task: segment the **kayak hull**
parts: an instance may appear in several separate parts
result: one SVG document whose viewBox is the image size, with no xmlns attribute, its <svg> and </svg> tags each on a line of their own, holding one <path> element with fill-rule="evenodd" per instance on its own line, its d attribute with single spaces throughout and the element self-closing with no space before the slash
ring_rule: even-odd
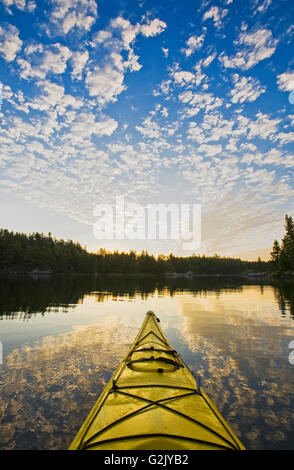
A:
<svg viewBox="0 0 294 470">
<path fill-rule="evenodd" d="M 219 450 L 240 450 L 245 448 L 218 411 L 189 369 L 168 341 L 160 326 L 159 321 L 153 312 L 147 312 L 144 322 L 128 353 L 101 394 L 70 446 L 70 450 Z"/>
</svg>

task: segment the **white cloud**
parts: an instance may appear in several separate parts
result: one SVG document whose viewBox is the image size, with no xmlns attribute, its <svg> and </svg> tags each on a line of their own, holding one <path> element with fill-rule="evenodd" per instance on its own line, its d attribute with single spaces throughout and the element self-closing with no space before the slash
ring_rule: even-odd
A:
<svg viewBox="0 0 294 470">
<path fill-rule="evenodd" d="M 237 74 L 233 75 L 234 88 L 230 91 L 231 99 L 232 103 L 243 103 L 246 101 L 254 102 L 260 95 L 266 91 L 266 87 L 262 86 L 258 80 L 251 77 L 241 77 Z"/>
<path fill-rule="evenodd" d="M 100 137 L 104 135 L 110 136 L 118 127 L 118 123 L 113 119 L 102 115 L 102 119 L 98 121 L 95 120 L 95 116 L 91 113 L 87 112 L 88 113 L 80 113 L 75 120 L 71 123 L 70 128 L 71 134 L 77 137 L 88 138 L 94 135 Z"/>
<path fill-rule="evenodd" d="M 294 132 L 289 132 L 287 133 L 283 132 L 279 132 L 281 133 L 277 133 L 274 137 L 273 140 L 277 141 L 278 139 L 282 145 L 294 142 Z"/>
<path fill-rule="evenodd" d="M 292 72 L 286 72 L 281 74 L 277 76 L 277 82 L 280 90 L 289 92 L 294 91 L 294 71 Z"/>
<path fill-rule="evenodd" d="M 206 131 L 206 141 L 217 141 L 233 136 L 233 129 L 235 125 L 235 121 L 225 119 L 220 112 L 215 112 L 213 113 L 208 113 L 204 116 L 202 124 L 202 128 Z M 231 140 L 231 146 L 232 144 L 232 138 Z"/>
<path fill-rule="evenodd" d="M 84 68 L 89 58 L 89 55 L 88 50 L 82 51 L 84 52 L 78 51 L 72 52 L 71 61 L 72 67 L 73 69 L 71 74 L 72 78 L 81 79 Z"/>
<path fill-rule="evenodd" d="M 123 82 L 124 80 L 124 74 L 122 71 L 115 69 L 112 65 L 108 65 L 103 68 L 96 66 L 91 70 L 87 70 L 86 80 L 85 80 L 90 96 L 96 96 L 97 100 L 100 105 L 104 105 L 108 102 L 113 102 L 117 101 L 117 96 L 124 91 L 126 87 Z"/>
<path fill-rule="evenodd" d="M 256 145 L 253 144 L 249 142 L 247 142 L 242 144 L 241 144 L 240 148 L 243 150 L 246 149 L 244 150 L 249 150 L 253 152 L 257 151 L 257 149 Z"/>
<path fill-rule="evenodd" d="M 169 74 L 172 79 L 164 80 L 162 81 L 159 87 L 159 89 L 153 92 L 156 97 L 162 94 L 167 96 L 166 99 L 170 98 L 169 94 L 173 92 L 173 86 L 179 86 L 187 90 L 197 87 L 201 86 L 202 90 L 206 90 L 208 87 L 208 77 L 202 70 L 203 66 L 205 68 L 209 66 L 216 56 L 215 52 L 202 59 L 201 59 L 194 65 L 193 69 L 196 72 L 192 72 L 188 70 L 181 70 L 179 64 L 175 64 L 173 67 L 169 68 Z M 188 102 L 190 95 L 182 94 L 180 96 L 180 101 Z M 215 101 L 215 105 L 220 105 L 220 101 L 218 99 Z M 196 115 L 194 114 L 190 112 L 189 115 Z"/>
<path fill-rule="evenodd" d="M 66 34 L 73 29 L 76 28 L 87 31 L 91 29 L 92 26 L 96 20 L 98 12 L 97 11 L 97 4 L 95 0 L 55 0 L 53 4 L 53 8 L 50 14 L 50 22 L 51 20 L 58 29 L 60 25 L 64 34 Z"/>
<path fill-rule="evenodd" d="M 222 145 L 218 144 L 216 145 L 202 144 L 198 147 L 197 151 L 201 153 L 205 153 L 207 156 L 212 157 L 222 152 Z"/>
<path fill-rule="evenodd" d="M 109 31 L 103 30 L 99 30 L 94 36 L 92 45 L 99 44 L 107 45 L 109 42 L 109 40 L 111 44 L 112 38 L 112 33 Z"/>
<path fill-rule="evenodd" d="M 152 139 L 159 138 L 161 134 L 160 129 L 160 127 L 156 122 L 152 121 L 152 117 L 147 117 L 143 122 L 143 126 L 136 126 L 136 130 L 142 134 L 145 137 Z"/>
<path fill-rule="evenodd" d="M 202 35 L 198 36 L 195 35 L 190 37 L 186 42 L 186 48 L 184 48 L 181 50 L 187 57 L 191 55 L 197 50 L 201 48 L 204 42 L 205 34 L 204 32 Z"/>
<path fill-rule="evenodd" d="M 201 65 L 201 60 L 200 63 L 199 63 L 195 65 L 196 75 L 195 80 L 196 86 L 200 86 L 202 83 L 202 88 L 206 90 L 208 86 L 207 83 L 205 83 L 207 80 L 207 76 L 202 72 Z"/>
<path fill-rule="evenodd" d="M 196 194 L 205 206 L 207 212 L 207 207 L 215 206 L 223 197 L 226 192 L 229 192 L 231 200 L 233 198 L 232 191 L 236 181 L 241 177 L 241 172 L 237 165 L 238 161 L 236 158 L 232 157 L 221 158 L 221 154 L 222 150 L 221 145 L 210 145 L 202 144 L 199 148 L 195 148 L 188 161 L 189 166 L 187 170 L 184 170 L 183 175 L 193 186 L 192 192 Z M 205 156 L 199 155 L 199 149 L 206 154 Z"/>
<path fill-rule="evenodd" d="M 204 133 L 200 126 L 194 122 L 191 122 L 188 129 L 187 134 L 188 139 L 193 140 L 199 143 L 201 143 L 205 142 L 206 138 Z"/>
<path fill-rule="evenodd" d="M 157 96 L 161 94 L 161 93 L 166 96 L 166 99 L 168 99 L 168 95 L 171 89 L 172 84 L 172 80 L 170 79 L 166 80 L 165 80 L 160 83 L 159 88 L 160 91 L 154 90 L 153 92 L 154 96 Z"/>
<path fill-rule="evenodd" d="M 252 153 L 245 153 L 241 161 L 248 165 L 252 165 L 252 163 L 258 166 L 262 166 L 267 165 L 272 166 L 272 165 L 281 167 L 292 168 L 294 164 L 294 155 L 288 154 L 276 148 L 272 148 L 272 149 L 265 153 L 258 152 Z"/>
<path fill-rule="evenodd" d="M 76 113 L 73 111 L 71 111 L 71 114 L 68 113 L 67 108 L 78 109 L 83 107 L 84 103 L 84 101 L 73 96 L 69 94 L 65 94 L 58 103 L 56 107 L 58 114 L 63 115 L 67 121 L 72 121 L 74 118 Z"/>
<path fill-rule="evenodd" d="M 284 166 L 290 168 L 294 167 L 294 155 L 285 154 L 280 150 L 274 148 L 267 152 L 262 160 L 262 164 L 272 165 L 279 166 Z"/>
<path fill-rule="evenodd" d="M 106 118 L 105 120 L 101 121 L 96 121 L 95 124 L 94 131 L 95 135 L 100 136 L 106 135 L 108 136 L 112 135 L 115 130 L 117 129 L 118 125 L 117 121 L 116 121 L 112 118 Z"/>
<path fill-rule="evenodd" d="M 248 127 L 249 132 L 248 134 L 248 138 L 261 137 L 259 138 L 266 139 L 274 135 L 277 133 L 277 127 L 281 120 L 282 119 L 272 119 L 267 115 L 260 112 L 255 116 L 258 118 L 254 121 L 250 121 Z"/>
<path fill-rule="evenodd" d="M 146 24 L 141 25 L 140 30 L 141 33 L 146 37 L 153 37 L 159 34 L 160 34 L 166 29 L 167 25 L 164 21 L 162 21 L 158 18 L 156 18 L 151 21 L 147 20 Z"/>
<path fill-rule="evenodd" d="M 25 0 L 1 0 L 1 3 L 3 3 L 6 9 L 9 13 L 10 14 L 12 14 L 10 7 L 14 6 L 19 9 L 22 10 L 24 10 L 25 6 Z"/>
<path fill-rule="evenodd" d="M 179 125 L 178 121 L 168 123 L 167 121 L 168 115 L 169 117 L 168 109 L 160 104 L 158 104 L 149 112 L 149 116 L 145 118 L 140 126 L 136 126 L 136 130 L 141 133 L 142 136 L 151 139 L 158 139 L 152 143 L 153 148 L 158 150 L 161 149 L 172 149 L 172 146 L 168 139 L 168 137 L 175 135 L 178 130 Z"/>
<path fill-rule="evenodd" d="M 36 86 L 41 90 L 40 94 L 27 104 L 33 109 L 41 111 L 47 110 L 56 106 L 60 102 L 64 95 L 64 87 L 52 82 L 48 80 L 43 80 L 45 81 L 40 81 L 36 82 Z"/>
<path fill-rule="evenodd" d="M 175 84 L 179 85 L 180 86 L 184 86 L 192 82 L 195 84 L 195 74 L 192 73 L 188 71 L 175 71 L 170 75 L 173 77 Z"/>
<path fill-rule="evenodd" d="M 202 108 L 206 112 L 210 111 L 218 107 L 222 106 L 223 102 L 222 98 L 216 97 L 210 93 L 201 92 L 199 93 L 193 93 L 190 89 L 181 93 L 180 93 L 178 97 L 181 102 L 188 105 L 183 110 L 181 113 L 182 117 L 191 117 L 196 115 Z"/>
<path fill-rule="evenodd" d="M 253 163 L 258 164 L 262 161 L 263 155 L 260 153 L 255 153 L 245 152 L 242 157 L 241 162 L 247 164 L 245 165 L 250 165 Z"/>
<path fill-rule="evenodd" d="M 229 143 L 226 145 L 226 149 L 231 152 L 236 152 L 238 151 L 238 147 L 236 145 L 236 140 L 234 139 L 230 139 Z"/>
<path fill-rule="evenodd" d="M 19 37 L 19 30 L 13 25 L 8 24 L 6 28 L 0 25 L 0 55 L 8 62 L 12 62 L 15 58 L 17 54 L 20 50 L 22 46 L 22 41 Z"/>
<path fill-rule="evenodd" d="M 80 14 L 78 14 L 74 11 L 67 13 L 67 15 L 63 21 L 63 32 L 66 34 L 75 27 L 82 29 L 89 30 L 94 22 L 95 21 L 93 17 L 91 16 L 84 16 Z"/>
<path fill-rule="evenodd" d="M 124 62 L 123 66 L 133 72 L 133 71 L 137 71 L 141 69 L 142 65 L 138 63 L 139 56 L 135 55 L 133 49 L 130 49 L 128 53 L 128 60 Z"/>
<path fill-rule="evenodd" d="M 208 67 L 212 62 L 215 58 L 216 56 L 216 52 L 213 53 L 206 57 L 206 59 L 202 59 L 201 64 L 202 65 L 205 67 Z"/>
<path fill-rule="evenodd" d="M 22 11 L 34 12 L 36 5 L 35 1 L 31 0 L 25 1 L 27 0 L 1 0 L 5 7 L 7 12 L 12 15 L 13 13 L 11 9 L 11 7 L 13 7 Z"/>
<path fill-rule="evenodd" d="M 228 57 L 224 52 L 218 58 L 225 68 L 239 68 L 242 70 L 248 70 L 261 61 L 270 57 L 275 53 L 278 42 L 278 40 L 273 38 L 271 31 L 266 29 L 261 29 L 251 33 L 242 32 L 234 43 L 234 44 L 242 49 L 237 52 L 235 56 Z"/>
<path fill-rule="evenodd" d="M 27 3 L 26 7 L 27 11 L 31 12 L 30 13 L 34 12 L 37 6 L 36 2 L 33 0 L 28 0 Z"/>
<path fill-rule="evenodd" d="M 190 122 L 187 135 L 188 139 L 194 140 L 200 143 L 216 142 L 222 139 L 226 139 L 233 136 L 234 131 L 233 130 L 235 123 L 233 120 L 225 120 L 221 113 L 215 111 L 212 113 L 206 113 L 203 118 L 202 122 Z M 228 150 L 232 151 L 236 143 L 236 139 L 231 138 L 228 145 L 229 145 Z"/>
<path fill-rule="evenodd" d="M 209 10 L 205 12 L 202 19 L 205 21 L 209 19 L 212 19 L 215 27 L 219 30 L 222 24 L 222 19 L 227 15 L 228 11 L 228 9 L 222 9 L 216 6 L 212 6 Z"/>
<path fill-rule="evenodd" d="M 257 170 L 251 167 L 248 167 L 248 168 L 245 175 L 245 180 L 250 184 L 254 185 L 258 184 L 263 188 L 268 188 L 273 182 L 275 178 L 275 171 L 273 170 L 271 171 L 264 169 Z"/>
<path fill-rule="evenodd" d="M 167 48 L 162 47 L 162 51 L 164 55 L 165 58 L 167 58 L 169 53 L 169 49 Z"/>
<path fill-rule="evenodd" d="M 72 57 L 72 53 L 69 48 L 59 43 L 47 45 L 40 44 L 31 44 L 25 48 L 25 58 L 18 58 L 17 62 L 21 69 L 20 77 L 24 79 L 30 79 L 34 78 L 45 79 L 48 73 L 61 74 L 65 72 L 68 60 Z M 39 65 L 31 65 L 36 63 Z"/>
<path fill-rule="evenodd" d="M 162 115 L 167 118 L 169 114 L 168 111 L 169 110 L 165 107 L 163 107 L 160 112 L 161 112 Z"/>
<path fill-rule="evenodd" d="M 273 237 L 272 232 L 273 225 L 278 229 L 281 224 L 281 208 L 271 202 L 266 204 L 265 200 L 254 191 L 252 187 L 247 188 L 242 186 L 237 189 L 223 191 L 219 194 L 217 202 L 210 204 L 203 220 L 204 244 L 203 248 L 205 253 L 214 253 L 227 248 L 227 255 L 233 256 L 241 245 L 249 246 L 253 249 L 259 246 L 270 246 Z"/>
<path fill-rule="evenodd" d="M 255 0 L 254 5 L 253 3 L 253 8 L 252 8 L 255 13 L 264 13 L 268 8 L 271 5 L 272 1 L 273 0 L 264 0 L 259 3 L 260 0 Z"/>
<path fill-rule="evenodd" d="M 130 21 L 125 19 L 121 17 L 118 17 L 110 21 L 110 31 L 120 30 L 121 34 L 121 40 L 122 44 L 121 44 L 120 48 L 128 50 L 132 42 L 134 41 L 140 30 L 140 25 L 138 24 L 132 25 Z M 113 38 L 111 33 L 111 40 L 110 45 L 115 45 L 118 47 L 117 41 Z M 101 37 L 100 40 L 101 42 Z"/>
<path fill-rule="evenodd" d="M 134 152 L 134 147 L 131 145 L 126 144 L 122 143 L 117 143 L 119 144 L 110 144 L 106 147 L 113 153 L 120 153 L 125 152 L 130 153 Z"/>
<path fill-rule="evenodd" d="M 113 102 L 117 100 L 117 96 L 125 90 L 124 77 L 127 71 L 135 72 L 141 69 L 142 65 L 138 62 L 139 56 L 135 54 L 133 47 L 136 38 L 140 34 L 146 37 L 152 37 L 161 33 L 166 28 L 166 24 L 157 18 L 150 20 L 145 18 L 143 24 L 137 23 L 133 25 L 130 21 L 119 16 L 110 21 L 110 23 L 105 30 L 100 30 L 93 38 L 92 47 L 98 46 L 104 49 L 105 55 L 102 61 L 105 65 L 88 68 L 86 75 L 86 85 L 91 96 L 97 96 L 98 103 L 102 106 L 109 102 Z M 124 51 L 127 51 L 128 56 L 126 61 Z"/>
</svg>

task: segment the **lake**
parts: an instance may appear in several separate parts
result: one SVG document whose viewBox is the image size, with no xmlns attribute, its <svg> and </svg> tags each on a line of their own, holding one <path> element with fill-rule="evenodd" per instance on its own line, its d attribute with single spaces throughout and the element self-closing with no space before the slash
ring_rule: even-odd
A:
<svg viewBox="0 0 294 470">
<path fill-rule="evenodd" d="M 247 449 L 294 449 L 294 368 L 289 359 L 289 342 L 294 339 L 294 284 L 276 281 L 272 283 L 237 278 L 201 277 L 188 280 L 181 279 L 156 281 L 152 279 L 100 278 L 81 276 L 57 276 L 50 278 L 11 277 L 0 279 L 0 339 L 3 351 L 2 366 L 0 363 L 0 449 L 66 449 L 134 339 L 147 311 L 152 309 L 161 320 L 161 325 L 169 340 L 195 374 L 200 374 L 203 387 Z"/>
</svg>

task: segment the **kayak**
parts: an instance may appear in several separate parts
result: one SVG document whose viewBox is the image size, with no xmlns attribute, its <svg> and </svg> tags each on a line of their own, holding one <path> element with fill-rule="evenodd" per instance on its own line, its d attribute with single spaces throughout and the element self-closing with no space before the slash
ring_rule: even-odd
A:
<svg viewBox="0 0 294 470">
<path fill-rule="evenodd" d="M 159 325 L 159 320 L 153 312 L 148 311 L 137 336 L 128 353 L 101 394 L 70 446 L 69 450 L 217 450 L 244 450 L 244 447 L 200 385 L 200 378 L 194 376 L 177 352 L 172 347 Z"/>
</svg>

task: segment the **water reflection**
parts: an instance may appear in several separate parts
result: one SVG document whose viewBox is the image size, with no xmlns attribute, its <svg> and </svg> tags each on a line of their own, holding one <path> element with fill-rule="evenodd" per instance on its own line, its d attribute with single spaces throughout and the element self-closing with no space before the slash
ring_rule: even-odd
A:
<svg viewBox="0 0 294 470">
<path fill-rule="evenodd" d="M 126 353 L 135 333 L 131 325 L 109 326 L 99 325 L 79 328 L 68 334 L 63 334 L 56 337 L 46 337 L 40 344 L 33 347 L 24 347 L 9 354 L 5 359 L 5 363 L 1 372 L 1 391 L 0 412 L 2 419 L 0 426 L 0 440 L 2 449 L 58 449 L 67 448 L 73 436 L 81 424 L 81 419 L 84 419 L 121 359 L 122 355 Z"/>
<path fill-rule="evenodd" d="M 0 318 L 16 318 L 21 314 L 21 319 L 29 319 L 36 314 L 49 312 L 60 311 L 61 306 L 66 313 L 69 308 L 83 302 L 83 298 L 89 294 L 95 295 L 97 302 L 103 302 L 109 299 L 127 298 L 132 299 L 139 296 L 143 301 L 156 292 L 159 296 L 168 295 L 172 297 L 181 292 L 189 292 L 198 295 L 205 296 L 212 291 L 217 299 L 223 292 L 243 292 L 245 286 L 258 286 L 262 295 L 266 284 L 245 278 L 201 277 L 193 279 L 156 280 L 155 278 L 113 278 L 86 276 L 20 277 L 0 278 Z M 276 281 L 272 284 L 282 315 L 289 313 L 294 318 L 294 284 Z"/>
<path fill-rule="evenodd" d="M 0 449 L 62 449 L 66 448 L 135 337 L 145 312 L 150 309 L 156 311 L 171 342 L 194 371 L 201 375 L 204 387 L 248 448 L 271 449 L 294 449 L 294 368 L 288 361 L 288 344 L 294 337 L 294 289 L 292 284 L 278 283 L 268 285 L 235 278 L 202 278 L 191 280 L 157 281 L 153 279 L 110 279 L 60 276 L 55 278 L 34 279 L 24 278 L 1 279 L 0 288 L 0 338 L 4 343 L 6 353 L 0 371 Z"/>
<path fill-rule="evenodd" d="M 255 288 L 245 286 L 240 306 L 230 295 L 222 294 L 218 299 L 213 297 L 202 300 L 184 301 L 182 305 L 182 314 L 185 319 L 183 333 L 191 350 L 194 354 L 190 355 L 191 367 L 203 377 L 206 390 L 215 400 L 218 406 L 248 447 L 263 449 L 293 448 L 294 426 L 294 371 L 288 363 L 288 344 L 293 335 L 293 329 L 289 328 L 289 323 L 282 324 L 276 313 L 274 306 L 270 301 L 274 296 L 271 288 L 265 287 L 262 297 L 258 296 Z"/>
<path fill-rule="evenodd" d="M 277 281 L 275 283 L 275 290 L 276 296 L 279 306 L 280 309 L 283 316 L 287 316 L 288 310 L 294 319 L 294 287 L 293 283 L 289 282 Z"/>
</svg>

